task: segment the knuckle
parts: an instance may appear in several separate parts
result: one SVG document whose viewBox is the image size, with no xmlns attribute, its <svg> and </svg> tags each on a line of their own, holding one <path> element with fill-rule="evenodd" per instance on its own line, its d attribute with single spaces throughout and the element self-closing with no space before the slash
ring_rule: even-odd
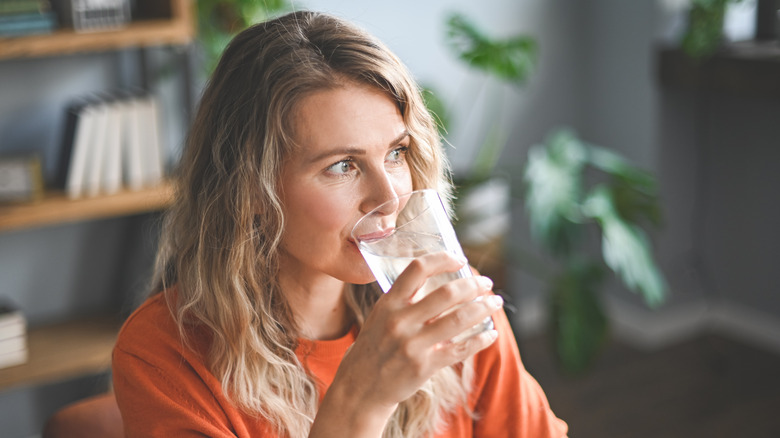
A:
<svg viewBox="0 0 780 438">
<path fill-rule="evenodd" d="M 462 306 L 454 310 L 453 310 L 450 317 L 453 325 L 459 327 L 463 325 L 468 322 L 470 316 L 468 311 Z"/>
<path fill-rule="evenodd" d="M 450 302 L 457 301 L 460 296 L 459 290 L 455 287 L 454 287 L 452 283 L 448 283 L 440 288 L 438 292 L 441 299 Z"/>
<path fill-rule="evenodd" d="M 413 259 L 409 265 L 407 266 L 406 270 L 414 273 L 418 273 L 425 272 L 427 264 L 427 260 L 423 257 L 421 258 L 417 258 Z"/>
<path fill-rule="evenodd" d="M 400 337 L 403 333 L 405 325 L 401 318 L 397 317 L 389 317 L 386 323 L 386 332 L 390 335 L 396 337 Z"/>
</svg>

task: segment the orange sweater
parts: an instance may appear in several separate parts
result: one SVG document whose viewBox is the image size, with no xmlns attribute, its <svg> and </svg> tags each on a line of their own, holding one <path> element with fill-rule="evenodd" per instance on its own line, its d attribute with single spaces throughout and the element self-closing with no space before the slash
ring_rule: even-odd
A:
<svg viewBox="0 0 780 438">
<path fill-rule="evenodd" d="M 276 437 L 263 419 L 244 414 L 233 406 L 225 397 L 218 379 L 209 372 L 197 353 L 183 346 L 178 331 L 162 295 L 158 294 L 149 299 L 131 315 L 121 331 L 113 353 L 113 370 L 114 388 L 123 418 L 127 437 Z M 475 356 L 475 385 L 469 403 L 481 419 L 474 421 L 464 412 L 457 412 L 446 430 L 434 438 L 495 437 L 517 438 L 564 437 L 567 433 L 567 425 L 553 414 L 540 387 L 524 368 L 507 317 L 502 312 L 494 317 L 499 336 L 495 343 Z M 332 381 L 338 366 L 347 349 L 354 341 L 356 334 L 354 330 L 342 338 L 330 341 L 314 341 L 302 340 L 296 353 L 303 364 L 322 382 L 320 390 L 322 395 Z M 195 350 L 203 351 L 204 345 L 196 345 Z"/>
</svg>

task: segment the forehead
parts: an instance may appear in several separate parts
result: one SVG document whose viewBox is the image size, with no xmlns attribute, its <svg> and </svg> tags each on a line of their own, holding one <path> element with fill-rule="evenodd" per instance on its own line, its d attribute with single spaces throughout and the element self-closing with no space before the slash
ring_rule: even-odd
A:
<svg viewBox="0 0 780 438">
<path fill-rule="evenodd" d="M 302 99 L 297 106 L 292 121 L 295 144 L 304 149 L 326 147 L 363 147 L 375 144 L 386 144 L 405 130 L 405 125 L 397 103 L 385 92 L 377 88 L 355 83 L 348 83 L 339 87 L 315 91 Z"/>
</svg>

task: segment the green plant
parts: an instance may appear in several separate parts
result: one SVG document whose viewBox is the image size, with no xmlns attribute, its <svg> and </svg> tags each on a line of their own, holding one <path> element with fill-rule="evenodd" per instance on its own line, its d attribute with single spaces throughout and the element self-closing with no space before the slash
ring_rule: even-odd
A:
<svg viewBox="0 0 780 438">
<path fill-rule="evenodd" d="M 198 20 L 198 38 L 203 48 L 206 58 L 205 64 L 207 72 L 211 72 L 228 43 L 238 32 L 255 23 L 263 21 L 280 12 L 290 10 L 291 6 L 288 0 L 197 0 Z"/>
<path fill-rule="evenodd" d="M 681 46 L 684 52 L 693 58 L 698 59 L 707 57 L 716 52 L 722 43 L 724 18 L 728 4 L 740 2 L 742 0 L 690 0 L 688 22 L 688 26 L 681 40 Z"/>
<path fill-rule="evenodd" d="M 540 260 L 530 254 L 535 252 L 515 247 L 504 247 L 504 258 L 543 281 L 550 295 L 550 318 L 554 349 L 563 369 L 570 373 L 581 373 L 592 363 L 608 333 L 608 322 L 601 305 L 600 291 L 610 269 L 630 289 L 639 292 L 651 307 L 663 302 L 666 287 L 663 277 L 653 260 L 650 244 L 643 228 L 660 224 L 661 212 L 652 175 L 631 165 L 616 153 L 581 141 L 569 130 L 560 130 L 552 134 L 545 143 L 530 148 L 526 165 L 502 163 L 502 167 L 510 169 L 509 174 L 522 175 L 518 196 L 524 198 L 525 209 L 530 219 L 530 234 L 548 259 Z M 539 49 L 533 37 L 520 35 L 501 40 L 489 38 L 462 15 L 454 14 L 447 19 L 448 44 L 460 60 L 491 77 L 516 85 L 523 85 L 536 64 Z M 456 178 L 460 196 L 473 185 L 489 178 L 495 171 L 506 142 L 499 126 L 495 124 L 481 147 L 466 178 Z M 449 112 L 443 110 L 440 102 L 431 100 L 431 108 L 445 122 L 449 120 Z M 593 245 L 587 238 L 595 234 L 600 236 L 600 255 L 593 255 Z M 500 102 L 491 102 L 491 108 L 501 108 Z"/>
<path fill-rule="evenodd" d="M 538 43 L 532 36 L 519 34 L 504 38 L 491 38 L 463 15 L 458 13 L 451 13 L 446 20 L 446 40 L 453 53 L 468 66 L 485 74 L 486 82 L 491 77 L 518 87 L 525 84 L 536 66 L 538 55 Z M 483 144 L 479 149 L 467 176 L 461 179 L 462 185 L 483 181 L 491 176 L 506 143 L 506 139 L 501 126 L 494 122 Z M 502 107 L 501 102 L 493 102 L 492 107 L 497 113 Z M 446 121 L 449 113 L 442 110 L 443 106 L 438 103 L 440 112 Z M 490 120 L 498 119 L 495 114 L 489 114 Z M 502 99 L 504 94 L 500 94 L 497 98 Z"/>
<path fill-rule="evenodd" d="M 582 372 L 591 364 L 607 334 L 607 320 L 600 302 L 599 292 L 608 269 L 612 271 L 628 288 L 641 294 L 648 305 L 654 307 L 663 301 L 666 288 L 663 276 L 653 260 L 651 247 L 644 228 L 660 225 L 661 211 L 653 176 L 633 166 L 613 152 L 581 141 L 569 130 L 554 132 L 545 143 L 531 147 L 523 174 L 525 206 L 530 219 L 530 231 L 533 238 L 552 259 L 552 268 L 539 269 L 550 264 L 533 263 L 533 274 L 541 276 L 547 285 L 550 295 L 550 321 L 555 351 L 564 369 L 572 374 Z M 593 254 L 587 238 L 592 230 L 600 234 L 600 256 Z"/>
</svg>

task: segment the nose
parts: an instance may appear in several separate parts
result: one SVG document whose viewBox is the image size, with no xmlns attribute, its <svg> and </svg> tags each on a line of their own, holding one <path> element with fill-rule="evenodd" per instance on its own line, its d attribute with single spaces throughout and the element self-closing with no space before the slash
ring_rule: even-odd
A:
<svg viewBox="0 0 780 438">
<path fill-rule="evenodd" d="M 385 172 L 378 172 L 375 177 L 369 181 L 366 189 L 367 191 L 361 206 L 361 209 L 364 214 L 379 208 L 376 213 L 380 215 L 390 215 L 397 212 L 399 205 L 397 189 L 392 178 Z"/>
</svg>

